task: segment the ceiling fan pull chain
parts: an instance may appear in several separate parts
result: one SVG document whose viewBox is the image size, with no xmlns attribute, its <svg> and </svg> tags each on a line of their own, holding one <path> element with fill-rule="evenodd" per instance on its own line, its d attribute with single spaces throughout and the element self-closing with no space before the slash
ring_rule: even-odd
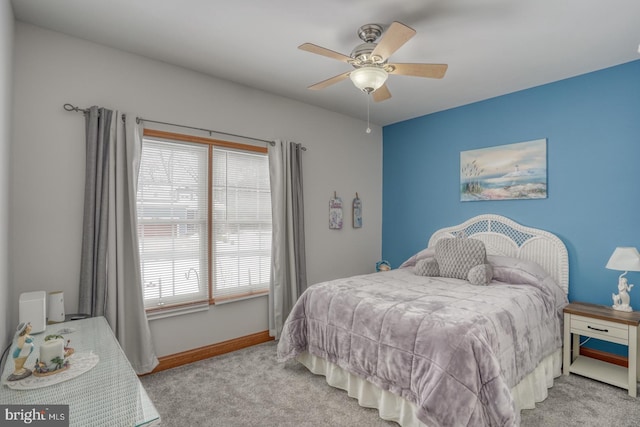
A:
<svg viewBox="0 0 640 427">
<path fill-rule="evenodd" d="M 371 97 L 370 93 L 368 93 L 366 94 L 367 100 L 367 124 L 366 133 L 369 134 L 371 133 L 370 124 L 370 97 Z"/>
</svg>

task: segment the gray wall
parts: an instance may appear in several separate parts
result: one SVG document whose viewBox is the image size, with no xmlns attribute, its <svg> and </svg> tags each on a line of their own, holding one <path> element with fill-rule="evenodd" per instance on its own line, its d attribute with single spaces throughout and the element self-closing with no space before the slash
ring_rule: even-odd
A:
<svg viewBox="0 0 640 427">
<path fill-rule="evenodd" d="M 14 128 L 12 187 L 11 260 L 14 272 L 14 303 L 20 292 L 36 290 L 64 290 L 66 312 L 77 311 L 84 175 L 84 121 L 81 114 L 65 112 L 62 107 L 66 102 L 83 107 L 98 105 L 133 113 L 146 118 L 264 138 L 283 138 L 302 143 L 308 148 L 304 160 L 305 207 L 308 278 L 310 283 L 373 271 L 381 253 L 382 161 L 382 131 L 374 126 L 371 134 L 365 134 L 366 123 L 355 119 L 167 64 L 18 22 L 15 27 Z M 168 355 L 268 329 L 266 296 L 212 307 L 209 311 L 150 321 L 158 355 Z M 328 230 L 328 202 L 335 189 L 349 205 L 357 191 L 364 203 L 364 228 L 355 230 L 348 219 L 342 231 Z"/>
<path fill-rule="evenodd" d="M 13 41 L 14 21 L 12 7 L 9 1 L 1 1 L 0 6 L 0 234 L 3 238 L 0 238 L 0 348 L 4 349 L 5 345 L 9 342 L 15 325 L 10 321 L 10 313 L 9 309 L 11 294 L 9 288 L 10 276 L 8 259 L 9 255 L 8 247 L 9 223 L 9 197 L 10 165 L 11 117 L 12 83 L 11 79 L 13 66 Z"/>
</svg>

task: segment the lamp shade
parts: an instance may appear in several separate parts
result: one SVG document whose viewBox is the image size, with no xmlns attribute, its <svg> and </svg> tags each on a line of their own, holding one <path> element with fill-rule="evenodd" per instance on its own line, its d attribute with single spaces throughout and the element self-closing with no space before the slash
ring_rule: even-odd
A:
<svg viewBox="0 0 640 427">
<path fill-rule="evenodd" d="M 614 251 L 606 265 L 607 270 L 608 269 L 623 271 L 640 271 L 640 254 L 635 247 L 617 247 Z"/>
<path fill-rule="evenodd" d="M 356 87 L 361 90 L 368 93 L 372 93 L 383 85 L 388 77 L 388 73 L 384 69 L 373 66 L 369 66 L 356 69 L 349 74 L 350 78 Z"/>
</svg>

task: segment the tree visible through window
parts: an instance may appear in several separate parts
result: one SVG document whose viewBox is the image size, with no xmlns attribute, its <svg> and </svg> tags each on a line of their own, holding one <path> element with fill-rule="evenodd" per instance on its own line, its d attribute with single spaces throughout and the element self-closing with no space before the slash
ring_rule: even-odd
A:
<svg viewBox="0 0 640 427">
<path fill-rule="evenodd" d="M 264 148 L 164 132 L 145 130 L 138 184 L 137 202 L 141 268 L 145 308 L 150 309 L 209 301 L 218 301 L 266 293 L 268 289 L 271 253 L 271 207 L 267 156 Z"/>
</svg>

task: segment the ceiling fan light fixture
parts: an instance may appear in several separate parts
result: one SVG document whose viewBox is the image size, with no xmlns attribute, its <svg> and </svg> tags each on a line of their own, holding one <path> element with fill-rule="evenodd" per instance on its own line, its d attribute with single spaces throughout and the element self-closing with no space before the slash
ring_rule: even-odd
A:
<svg viewBox="0 0 640 427">
<path fill-rule="evenodd" d="M 387 79 L 388 73 L 383 69 L 378 67 L 371 66 L 359 68 L 351 72 L 349 76 L 352 81 L 357 88 L 367 93 L 371 93 L 383 86 Z"/>
</svg>

